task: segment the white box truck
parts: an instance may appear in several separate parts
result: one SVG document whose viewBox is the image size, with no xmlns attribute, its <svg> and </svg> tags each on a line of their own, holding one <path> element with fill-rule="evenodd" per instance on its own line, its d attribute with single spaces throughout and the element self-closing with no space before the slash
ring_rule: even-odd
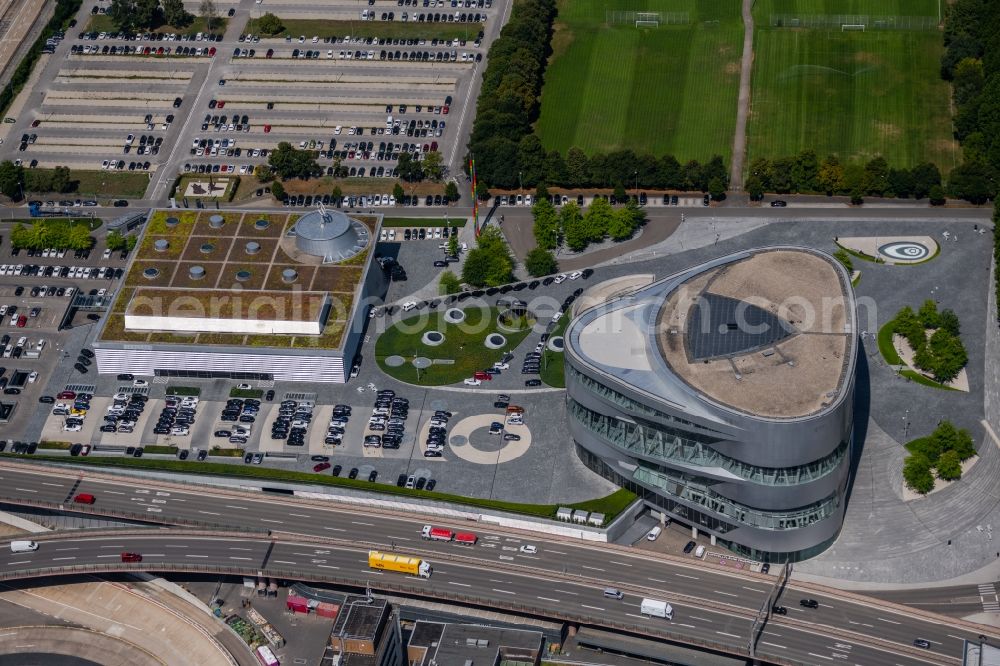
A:
<svg viewBox="0 0 1000 666">
<path fill-rule="evenodd" d="M 653 617 L 659 617 L 671 620 L 673 619 L 673 609 L 667 602 L 653 599 L 644 598 L 641 603 L 640 611 L 642 615 L 647 615 Z"/>
</svg>

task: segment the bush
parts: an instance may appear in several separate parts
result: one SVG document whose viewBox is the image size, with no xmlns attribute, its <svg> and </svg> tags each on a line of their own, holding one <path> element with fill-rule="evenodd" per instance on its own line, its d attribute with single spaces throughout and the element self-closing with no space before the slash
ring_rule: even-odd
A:
<svg viewBox="0 0 1000 666">
<path fill-rule="evenodd" d="M 276 181 L 270 185 L 271 193 L 275 200 L 279 201 L 283 201 L 287 196 L 284 188 L 281 182 Z"/>
<path fill-rule="evenodd" d="M 962 473 L 961 466 L 961 462 L 955 451 L 946 451 L 939 459 L 936 466 L 937 476 L 943 480 L 950 481 L 959 479 Z"/>
<path fill-rule="evenodd" d="M 268 35 L 274 35 L 283 31 L 284 27 L 279 18 L 271 12 L 264 13 L 257 22 L 257 25 L 261 32 Z"/>
<path fill-rule="evenodd" d="M 903 478 L 908 487 L 918 493 L 925 494 L 933 490 L 934 484 L 934 478 L 931 472 L 931 464 L 925 456 L 918 454 L 910 456 L 905 460 L 903 468 Z"/>
<path fill-rule="evenodd" d="M 834 258 L 842 264 L 849 274 L 853 273 L 853 263 L 849 253 L 842 248 L 833 253 Z"/>
<path fill-rule="evenodd" d="M 538 247 L 536 247 L 529 252 L 525 259 L 525 268 L 532 277 L 539 277 L 556 273 L 558 270 L 558 264 L 555 257 L 551 251 Z"/>
<path fill-rule="evenodd" d="M 439 283 L 439 293 L 445 295 L 457 293 L 461 291 L 461 283 L 456 274 L 449 270 L 446 270 L 441 273 Z"/>
</svg>

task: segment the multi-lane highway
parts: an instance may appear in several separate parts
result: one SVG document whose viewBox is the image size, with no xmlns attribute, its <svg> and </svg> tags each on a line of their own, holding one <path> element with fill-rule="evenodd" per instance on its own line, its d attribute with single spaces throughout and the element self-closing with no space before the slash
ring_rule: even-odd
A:
<svg viewBox="0 0 1000 666">
<path fill-rule="evenodd" d="M 476 531 L 481 541 L 473 548 L 421 540 L 419 531 L 426 518 L 212 487 L 195 487 L 86 473 L 70 476 L 63 470 L 4 464 L 0 469 L 0 497 L 5 501 L 67 506 L 80 491 L 95 495 L 98 501 L 88 509 L 111 515 L 136 517 L 169 523 L 248 530 L 247 538 L 231 543 L 201 536 L 145 542 L 142 537 L 99 539 L 74 534 L 60 556 L 48 543 L 29 559 L 4 552 L 0 565 L 24 570 L 47 566 L 74 566 L 113 561 L 121 549 L 142 552 L 145 566 L 194 564 L 237 567 L 243 562 L 249 572 L 266 565 L 269 574 L 315 580 L 345 578 L 368 581 L 376 588 L 395 579 L 410 586 L 426 587 L 426 595 L 474 597 L 484 605 L 517 605 L 590 621 L 659 629 L 664 627 L 635 613 L 641 595 L 668 600 L 678 609 L 667 630 L 676 638 L 702 644 L 715 643 L 737 652 L 745 650 L 753 615 L 765 603 L 775 578 L 720 569 L 698 561 L 655 556 L 630 549 L 512 533 L 469 525 L 451 525 Z M 777 662 L 806 663 L 845 658 L 861 664 L 902 663 L 919 658 L 930 663 L 958 663 L 963 640 L 989 632 L 981 627 L 861 597 L 857 598 L 793 582 L 777 602 L 788 608 L 788 615 L 771 618 L 757 644 L 757 653 Z M 436 571 L 430 582 L 368 571 L 364 554 L 369 546 L 412 553 L 433 562 Z M 602 589 L 611 584 L 626 592 L 621 602 L 604 598 Z M 257 559 L 268 541 L 264 530 L 274 532 L 275 545 L 266 562 Z M 916 651 L 911 644 L 918 637 L 932 641 L 930 651 Z M 819 609 L 800 608 L 798 601 L 805 596 L 819 601 Z M 519 551 L 520 546 L 530 543 L 539 549 L 534 555 Z M 293 543 L 297 537 L 316 541 L 308 546 Z"/>
</svg>

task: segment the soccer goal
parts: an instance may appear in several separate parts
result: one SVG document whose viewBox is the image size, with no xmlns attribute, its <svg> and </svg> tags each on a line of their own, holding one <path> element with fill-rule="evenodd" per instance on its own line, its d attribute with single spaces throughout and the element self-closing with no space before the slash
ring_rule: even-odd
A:
<svg viewBox="0 0 1000 666">
<path fill-rule="evenodd" d="M 635 25 L 637 28 L 642 27 L 659 27 L 661 17 L 659 12 L 636 12 Z"/>
<path fill-rule="evenodd" d="M 856 31 L 865 32 L 866 24 L 841 24 L 842 32 L 852 31 Z"/>
</svg>

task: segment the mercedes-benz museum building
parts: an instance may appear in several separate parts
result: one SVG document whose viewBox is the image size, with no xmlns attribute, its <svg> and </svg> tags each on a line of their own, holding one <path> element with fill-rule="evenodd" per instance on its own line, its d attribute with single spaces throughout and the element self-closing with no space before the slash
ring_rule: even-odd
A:
<svg viewBox="0 0 1000 666">
<path fill-rule="evenodd" d="M 717 259 L 616 296 L 578 314 L 565 334 L 567 400 L 570 428 L 579 455 L 588 467 L 638 494 L 653 508 L 712 537 L 716 543 L 744 556 L 771 562 L 802 560 L 823 551 L 836 539 L 843 521 L 851 463 L 856 356 L 858 352 L 855 302 L 849 274 L 830 255 L 800 247 L 774 247 L 745 251 Z"/>
</svg>

